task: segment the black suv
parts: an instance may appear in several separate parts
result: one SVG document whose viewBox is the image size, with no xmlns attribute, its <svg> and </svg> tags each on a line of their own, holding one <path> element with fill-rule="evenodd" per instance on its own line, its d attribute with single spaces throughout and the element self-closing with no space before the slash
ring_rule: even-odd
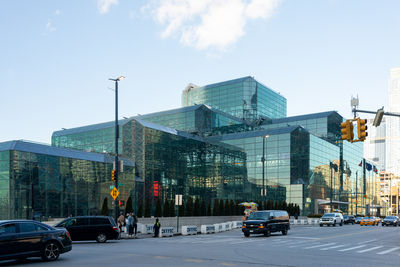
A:
<svg viewBox="0 0 400 267">
<path fill-rule="evenodd" d="M 343 218 L 344 220 L 344 224 L 354 224 L 356 221 L 355 216 L 351 215 L 344 215 Z"/>
<path fill-rule="evenodd" d="M 282 232 L 283 235 L 287 235 L 288 230 L 290 229 L 289 216 L 287 211 L 279 210 L 266 210 L 264 211 L 258 211 L 252 212 L 249 216 L 246 221 L 243 222 L 242 230 L 245 237 L 249 237 L 251 233 L 252 234 L 263 234 L 266 236 L 270 236 L 271 232 Z"/>
<path fill-rule="evenodd" d="M 61 227 L 66 228 L 69 232 L 73 241 L 91 240 L 95 240 L 100 243 L 104 243 L 108 240 L 119 239 L 120 235 L 119 230 L 113 218 L 106 216 L 80 216 L 76 217 L 73 217 L 63 220 L 54 227 Z"/>
<path fill-rule="evenodd" d="M 382 226 L 388 226 L 390 225 L 395 226 L 399 226 L 400 224 L 399 218 L 396 216 L 386 216 L 385 219 L 382 220 Z"/>
<path fill-rule="evenodd" d="M 65 229 L 57 229 L 42 223 L 30 220 L 5 220 L 0 222 L 0 260 L 13 259 L 23 259 L 31 257 L 42 257 L 43 260 L 48 261 L 57 260 L 60 254 L 70 251 L 72 248 L 72 243 L 68 231 Z"/>
</svg>

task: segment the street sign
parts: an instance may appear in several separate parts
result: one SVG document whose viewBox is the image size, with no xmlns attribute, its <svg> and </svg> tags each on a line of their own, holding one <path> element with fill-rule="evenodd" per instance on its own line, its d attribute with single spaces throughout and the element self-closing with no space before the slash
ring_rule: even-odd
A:
<svg viewBox="0 0 400 267">
<path fill-rule="evenodd" d="M 110 193 L 114 200 L 118 197 L 119 193 L 119 191 L 115 188 L 113 188 Z"/>
<path fill-rule="evenodd" d="M 179 194 L 175 195 L 175 205 L 177 206 L 181 206 L 182 204 L 182 195 L 181 194 L 177 195 Z"/>
</svg>

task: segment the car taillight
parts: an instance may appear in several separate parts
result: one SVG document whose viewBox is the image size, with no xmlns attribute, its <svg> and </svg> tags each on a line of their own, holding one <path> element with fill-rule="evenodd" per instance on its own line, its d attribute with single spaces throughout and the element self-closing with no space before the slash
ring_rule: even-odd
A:
<svg viewBox="0 0 400 267">
<path fill-rule="evenodd" d="M 118 231 L 119 229 L 119 228 L 114 226 L 113 229 L 114 231 Z"/>
<path fill-rule="evenodd" d="M 66 234 L 71 241 L 71 237 L 69 232 L 67 231 L 66 230 Z"/>
</svg>

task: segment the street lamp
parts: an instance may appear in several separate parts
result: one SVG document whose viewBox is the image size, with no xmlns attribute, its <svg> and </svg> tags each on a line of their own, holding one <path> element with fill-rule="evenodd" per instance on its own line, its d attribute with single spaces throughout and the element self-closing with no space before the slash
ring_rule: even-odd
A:
<svg viewBox="0 0 400 267">
<path fill-rule="evenodd" d="M 119 172 L 118 151 L 118 140 L 119 136 L 118 117 L 118 82 L 124 79 L 126 77 L 122 76 L 117 77 L 119 78 L 114 79 L 110 78 L 109 80 L 114 81 L 115 83 L 115 176 L 114 185 L 117 190 L 118 188 L 118 180 Z M 117 198 L 115 198 L 114 203 L 114 211 L 115 219 L 117 222 L 118 216 L 118 202 Z"/>
<path fill-rule="evenodd" d="M 330 180 L 331 191 L 330 204 L 330 212 L 332 212 L 332 208 L 333 202 L 332 204 L 333 196 L 333 189 L 334 191 L 333 184 L 333 175 L 332 170 L 333 168 L 336 172 L 338 171 L 338 167 L 335 163 L 331 162 L 330 163 L 330 171 L 331 175 Z"/>
<path fill-rule="evenodd" d="M 261 160 L 262 162 L 262 203 L 264 206 L 265 196 L 265 174 L 264 176 L 265 170 L 265 143 L 266 139 L 270 137 L 270 135 L 266 135 L 264 136 L 263 137 L 263 152 Z"/>
</svg>

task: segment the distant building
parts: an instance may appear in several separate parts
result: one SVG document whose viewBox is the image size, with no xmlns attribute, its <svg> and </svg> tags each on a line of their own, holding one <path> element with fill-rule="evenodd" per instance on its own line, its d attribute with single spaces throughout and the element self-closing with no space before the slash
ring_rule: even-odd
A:
<svg viewBox="0 0 400 267">
<path fill-rule="evenodd" d="M 387 121 L 386 126 L 386 170 L 388 173 L 392 173 L 397 176 L 400 175 L 400 117 L 388 116 L 386 118 Z M 388 112 L 400 113 L 400 67 L 398 68 L 394 68 L 390 70 L 389 87 L 389 103 Z"/>
<path fill-rule="evenodd" d="M 386 161 L 386 121 L 387 117 L 384 117 L 380 125 L 381 126 L 376 127 L 372 125 L 374 119 L 368 120 L 367 124 L 368 130 L 368 135 L 367 139 L 363 142 L 364 146 L 364 157 L 375 164 L 379 171 L 385 171 Z"/>
</svg>

